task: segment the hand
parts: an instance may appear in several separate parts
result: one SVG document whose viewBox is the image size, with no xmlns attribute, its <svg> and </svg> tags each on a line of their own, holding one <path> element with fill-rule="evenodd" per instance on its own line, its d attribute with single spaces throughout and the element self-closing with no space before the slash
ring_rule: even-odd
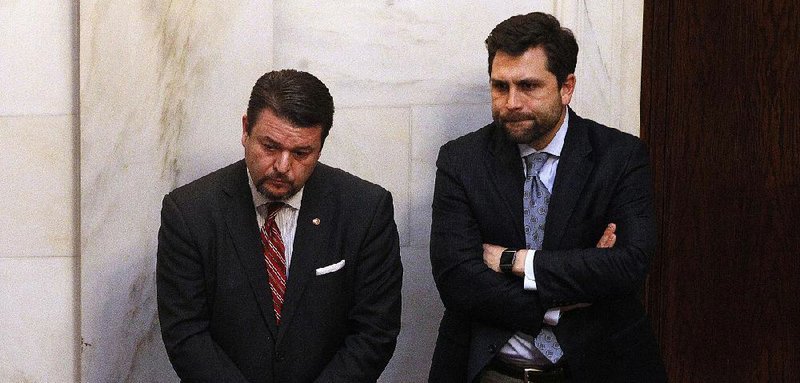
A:
<svg viewBox="0 0 800 383">
<path fill-rule="evenodd" d="M 609 223 L 603 233 L 603 234 L 597 243 L 596 248 L 610 248 L 614 246 L 616 241 L 616 233 L 615 235 L 616 228 L 616 224 L 612 223 Z"/>
<path fill-rule="evenodd" d="M 483 244 L 483 250 L 484 248 L 483 257 L 484 263 L 491 269 L 496 272 L 501 272 L 499 267 L 500 259 L 502 252 L 508 248 L 496 245 L 490 244 Z"/>
</svg>

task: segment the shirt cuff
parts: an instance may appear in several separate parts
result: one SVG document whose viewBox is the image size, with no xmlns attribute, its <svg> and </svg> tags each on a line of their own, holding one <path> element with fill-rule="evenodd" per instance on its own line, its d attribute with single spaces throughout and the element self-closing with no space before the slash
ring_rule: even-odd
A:
<svg viewBox="0 0 800 383">
<path fill-rule="evenodd" d="M 524 272 L 524 290 L 537 290 L 537 286 L 534 273 L 533 263 L 536 251 L 535 250 L 527 249 L 527 254 L 525 259 Z"/>
<path fill-rule="evenodd" d="M 558 324 L 560 318 L 561 312 L 560 308 L 554 308 L 547 311 L 544 316 L 544 321 L 547 325 L 554 326 Z"/>
</svg>

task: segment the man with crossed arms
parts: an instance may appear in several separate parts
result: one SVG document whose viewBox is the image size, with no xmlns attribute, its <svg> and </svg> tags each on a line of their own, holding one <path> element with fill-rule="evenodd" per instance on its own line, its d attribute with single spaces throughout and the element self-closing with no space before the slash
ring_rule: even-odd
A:
<svg viewBox="0 0 800 383">
<path fill-rule="evenodd" d="M 569 106 L 576 84 L 575 70 L 578 48 L 574 36 L 552 16 L 539 12 L 511 17 L 498 25 L 487 39 L 493 123 L 444 145 L 439 152 L 433 206 L 431 257 L 434 278 L 446 309 L 440 326 L 429 382 L 660 382 L 666 379 L 657 344 L 637 294 L 645 278 L 656 241 L 648 153 L 638 138 L 579 117 Z"/>
</svg>

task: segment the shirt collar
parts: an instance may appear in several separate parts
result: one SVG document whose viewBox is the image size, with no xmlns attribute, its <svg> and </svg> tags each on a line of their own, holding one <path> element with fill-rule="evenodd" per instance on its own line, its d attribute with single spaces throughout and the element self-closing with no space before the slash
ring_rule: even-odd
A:
<svg viewBox="0 0 800 383">
<path fill-rule="evenodd" d="M 247 169 L 248 181 L 254 205 L 257 209 L 266 204 L 273 201 L 268 199 L 262 194 L 258 191 L 252 179 L 249 169 Z M 290 207 L 296 210 L 300 209 L 304 188 L 304 187 L 288 199 L 284 201 L 281 201 Z"/>
<path fill-rule="evenodd" d="M 564 145 L 565 137 L 568 129 L 569 115 L 569 111 L 565 105 L 565 117 L 556 134 L 548 145 L 540 151 L 537 151 L 527 144 L 518 144 L 520 154 L 523 158 L 528 155 L 539 152 L 545 152 L 553 156 L 559 157 Z"/>
</svg>

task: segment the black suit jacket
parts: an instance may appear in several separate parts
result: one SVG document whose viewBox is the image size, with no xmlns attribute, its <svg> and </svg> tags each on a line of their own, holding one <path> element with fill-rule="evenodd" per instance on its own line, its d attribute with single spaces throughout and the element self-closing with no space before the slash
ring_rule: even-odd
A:
<svg viewBox="0 0 800 383">
<path fill-rule="evenodd" d="M 281 324 L 276 326 L 262 246 L 244 161 L 240 161 L 168 193 L 163 202 L 157 261 L 158 307 L 163 339 L 172 364 L 184 382 L 371 382 L 377 379 L 393 354 L 400 325 L 402 269 L 391 195 L 384 189 L 337 169 L 318 164 L 305 186 L 295 237 Z M 336 263 L 345 259 L 345 266 L 337 272 L 315 276 L 316 269 Z"/>
<path fill-rule="evenodd" d="M 482 262 L 482 242 L 514 248 L 526 248 L 523 221 L 523 198 L 524 172 L 517 145 L 507 140 L 501 129 L 493 124 L 443 145 L 439 154 L 433 205 L 431 256 L 434 277 L 446 310 L 440 326 L 430 377 L 431 382 L 470 382 L 517 330 L 535 336 L 540 330 L 547 309 L 583 302 L 592 306 L 563 313 L 555 331 L 575 381 L 661 381 L 665 379 L 658 349 L 637 295 L 646 274 L 656 241 L 649 163 L 646 147 L 637 138 L 579 117 L 570 110 L 569 128 L 562 151 L 547 215 L 543 250 L 537 251 L 534 265 L 538 291 L 525 291 L 521 278 L 495 273 Z M 595 245 L 609 222 L 618 224 L 616 245 L 610 249 L 596 249 Z"/>
</svg>

